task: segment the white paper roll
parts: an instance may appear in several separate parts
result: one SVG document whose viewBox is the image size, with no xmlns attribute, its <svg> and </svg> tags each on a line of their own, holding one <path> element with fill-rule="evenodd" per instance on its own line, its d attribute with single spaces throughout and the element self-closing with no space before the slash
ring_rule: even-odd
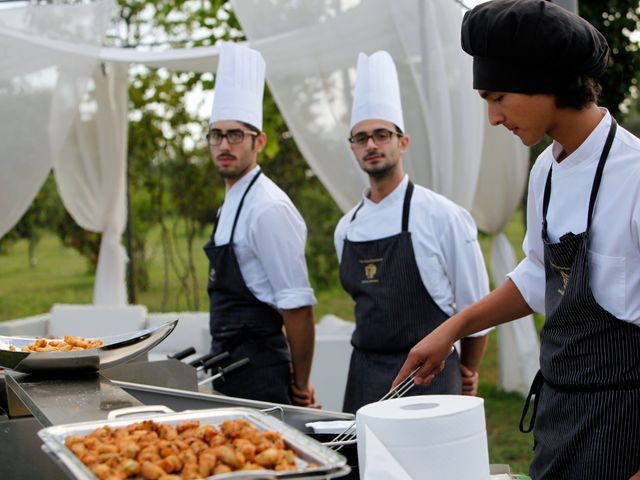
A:
<svg viewBox="0 0 640 480">
<path fill-rule="evenodd" d="M 359 466 L 363 480 L 367 478 L 367 470 L 386 454 L 376 455 L 371 448 L 367 448 L 367 430 L 376 437 L 412 479 L 463 480 L 487 480 L 489 476 L 489 463 L 483 400 L 477 397 L 448 395 L 429 395 L 408 397 L 370 404 L 363 407 L 356 414 Z"/>
</svg>

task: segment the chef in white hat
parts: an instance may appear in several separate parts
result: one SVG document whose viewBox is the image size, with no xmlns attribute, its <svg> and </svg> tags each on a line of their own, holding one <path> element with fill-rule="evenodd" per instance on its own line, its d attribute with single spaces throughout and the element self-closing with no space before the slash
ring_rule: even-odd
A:
<svg viewBox="0 0 640 480">
<path fill-rule="evenodd" d="M 340 278 L 343 286 L 355 301 L 356 327 L 352 337 L 353 351 L 350 364 L 343 409 L 351 412 L 384 396 L 412 346 L 453 314 L 488 293 L 488 280 L 473 219 L 467 211 L 437 193 L 412 183 L 403 170 L 403 156 L 411 141 L 405 133 L 396 66 L 388 52 L 379 51 L 370 56 L 359 54 L 349 137 L 352 151 L 361 168 L 369 176 L 369 187 L 364 191 L 362 200 L 341 219 L 336 227 L 334 241 L 340 265 Z M 477 371 L 485 349 L 487 330 L 461 340 L 461 352 L 453 352 L 445 362 L 444 371 L 427 387 L 414 387 L 408 394 L 476 394 L 478 381 Z"/>
<path fill-rule="evenodd" d="M 265 175 L 257 164 L 257 157 L 268 141 L 262 129 L 262 107 L 265 73 L 265 63 L 259 52 L 234 43 L 223 43 L 216 78 L 214 103 L 207 136 L 212 158 L 226 185 L 225 200 L 219 211 L 211 238 L 204 248 L 209 259 L 208 290 L 210 301 L 210 325 L 213 353 L 230 352 L 229 363 L 246 358 L 250 360 L 249 367 L 227 374 L 223 381 L 217 380 L 213 388 L 227 395 L 279 403 L 308 406 L 315 402 L 313 389 L 309 383 L 315 335 L 312 305 L 317 303 L 309 283 L 305 252 L 307 230 L 303 219 L 287 195 Z"/>
</svg>

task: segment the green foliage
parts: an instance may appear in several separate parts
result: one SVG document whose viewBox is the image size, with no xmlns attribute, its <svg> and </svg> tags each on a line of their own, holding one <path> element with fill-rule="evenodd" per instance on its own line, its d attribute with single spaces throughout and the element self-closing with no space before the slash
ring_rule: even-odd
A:
<svg viewBox="0 0 640 480">
<path fill-rule="evenodd" d="M 311 281 L 315 289 L 327 289 L 336 285 L 338 264 L 333 243 L 333 231 L 341 215 L 340 210 L 318 179 L 309 168 L 297 147 L 290 132 L 278 111 L 272 96 L 267 88 L 264 103 L 265 130 L 268 138 L 267 148 L 262 152 L 260 163 L 266 174 L 288 194 L 305 219 L 308 231 L 307 260 Z"/>
<path fill-rule="evenodd" d="M 207 121 L 186 109 L 186 96 L 194 90 L 210 91 L 214 84 L 213 74 L 188 72 L 176 73 L 136 66 L 130 70 L 129 107 L 128 184 L 131 220 L 132 256 L 136 286 L 142 293 L 153 286 L 149 265 L 156 257 L 162 258 L 165 307 L 181 299 L 190 308 L 196 308 L 202 303 L 196 291 L 205 288 L 193 257 L 202 256 L 199 241 L 207 236 L 216 211 L 224 196 L 224 185 L 212 164 L 203 136 Z M 340 211 L 303 159 L 271 95 L 266 91 L 264 107 L 264 127 L 270 140 L 259 161 L 268 175 L 287 192 L 306 220 L 308 231 L 307 253 L 310 277 L 315 288 L 334 292 L 340 290 L 333 241 L 333 230 L 340 216 Z M 152 49 L 158 46 L 188 47 L 214 45 L 221 40 L 243 40 L 244 35 L 229 2 L 225 0 L 118 0 L 117 27 L 109 32 L 108 41 L 111 45 Z M 580 13 L 604 33 L 613 51 L 613 64 L 602 81 L 604 89 L 602 103 L 618 116 L 618 106 L 628 94 L 630 87 L 636 87 L 640 69 L 637 44 L 630 41 L 628 34 L 639 26 L 637 0 L 579 0 Z M 17 239 L 28 238 L 32 247 L 29 257 L 34 264 L 36 247 L 44 229 L 56 230 L 59 237 L 86 256 L 90 268 L 94 269 L 101 236 L 82 230 L 73 222 L 60 203 L 53 180 L 49 179 L 28 212 L 14 230 L 0 240 L 0 253 L 8 250 Z M 637 105 L 632 105 L 628 126 L 637 118 Z M 180 288 L 171 287 L 170 275 L 178 278 Z M 156 226 L 161 234 L 152 238 L 149 234 Z M 186 251 L 177 243 L 186 243 Z"/>
<path fill-rule="evenodd" d="M 612 52 L 612 60 L 608 70 L 600 80 L 603 90 L 600 100 L 600 104 L 608 108 L 614 117 L 621 119 L 620 105 L 629 94 L 630 88 L 637 85 L 640 77 L 640 61 L 639 44 L 631 40 L 630 36 L 632 32 L 640 30 L 640 5 L 638 0 L 578 0 L 579 14 L 596 27 L 606 37 Z"/>
<path fill-rule="evenodd" d="M 0 252 L 11 248 L 11 244 L 20 239 L 27 239 L 29 247 L 27 251 L 29 264 L 33 267 L 38 265 L 37 248 L 44 231 L 49 230 L 55 233 L 65 246 L 73 248 L 79 252 L 87 261 L 87 271 L 92 273 L 96 268 L 101 237 L 98 233 L 87 231 L 78 226 L 65 209 L 57 193 L 54 176 L 50 174 L 27 211 L 15 227 L 4 237 L 0 241 Z"/>
<path fill-rule="evenodd" d="M 130 233 L 132 237 L 135 286 L 143 292 L 150 288 L 149 262 L 154 255 L 162 255 L 164 286 L 163 307 L 169 304 L 171 295 L 186 301 L 187 308 L 198 309 L 200 304 L 198 291 L 203 287 L 198 282 L 199 273 L 195 268 L 194 255 L 202 255 L 199 245 L 194 244 L 195 240 L 211 222 L 224 194 L 223 183 L 214 172 L 205 143 L 202 119 L 186 109 L 186 95 L 197 88 L 205 92 L 213 87 L 212 75 L 191 72 L 171 73 L 163 69 L 150 69 L 139 67 L 132 71 L 129 91 L 130 113 L 128 154 L 129 192 L 131 212 Z M 111 37 L 112 43 L 123 45 L 141 45 L 148 41 L 144 32 L 150 29 L 174 45 L 185 47 L 212 44 L 219 39 L 238 37 L 237 22 L 228 9 L 226 1 L 193 2 L 177 1 L 146 1 L 142 2 L 120 1 L 120 17 L 123 28 L 119 29 L 120 35 Z M 148 234 L 154 226 L 160 226 L 160 248 L 148 245 Z M 172 291 L 168 278 L 171 274 L 178 277 L 180 288 Z M 207 32 L 216 31 L 216 36 L 206 35 L 199 39 L 195 36 L 202 31 Z M 187 242 L 186 256 L 177 246 L 177 242 Z M 177 234 L 178 230 L 186 232 L 184 237 Z"/>
</svg>

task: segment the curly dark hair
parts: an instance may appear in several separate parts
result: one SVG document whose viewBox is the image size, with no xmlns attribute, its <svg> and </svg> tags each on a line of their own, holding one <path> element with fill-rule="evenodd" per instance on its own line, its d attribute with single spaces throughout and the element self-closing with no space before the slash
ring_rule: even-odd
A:
<svg viewBox="0 0 640 480">
<path fill-rule="evenodd" d="M 602 91 L 600 84 L 593 77 L 579 77 L 572 85 L 564 86 L 560 86 L 552 93 L 555 97 L 556 101 L 557 108 L 571 108 L 580 110 L 592 103 L 597 103 L 598 97 Z"/>
</svg>

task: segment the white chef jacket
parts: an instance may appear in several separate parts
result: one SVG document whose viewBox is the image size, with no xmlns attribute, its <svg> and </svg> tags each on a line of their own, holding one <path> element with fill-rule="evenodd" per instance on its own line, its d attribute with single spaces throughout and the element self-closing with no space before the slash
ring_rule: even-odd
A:
<svg viewBox="0 0 640 480">
<path fill-rule="evenodd" d="M 317 303 L 309 281 L 305 255 L 305 246 L 307 234 L 306 226 L 303 219 L 287 195 L 263 173 L 248 192 L 243 204 L 234 235 L 234 251 L 237 258 L 242 276 L 249 290 L 261 301 L 279 309 L 292 309 L 312 305 Z M 260 167 L 256 166 L 233 185 L 226 193 L 220 214 L 214 240 L 216 245 L 228 244 L 237 209 L 243 194 L 253 178 L 260 171 Z"/>
<path fill-rule="evenodd" d="M 640 325 L 640 140 L 619 125 L 605 166 L 594 210 L 588 249 L 589 278 L 593 294 L 599 305 L 619 319 Z M 555 141 L 539 156 L 530 174 L 527 213 L 527 232 L 522 246 L 526 257 L 509 275 L 531 308 L 545 314 L 545 276 L 543 250 L 541 235 L 544 186 L 549 169 L 553 164 L 552 187 L 547 217 L 549 241 L 556 243 L 567 232 L 580 233 L 586 230 L 589 200 L 596 169 L 612 120 L 608 112 L 602 108 L 605 115 L 599 124 L 578 149 L 559 163 L 555 161 L 562 151 L 562 146 Z"/>
<path fill-rule="evenodd" d="M 419 272 L 424 286 L 438 306 L 448 315 L 456 313 L 489 293 L 489 283 L 482 255 L 477 238 L 477 228 L 471 216 L 466 210 L 442 196 L 421 186 L 415 185 L 411 201 L 408 226 Z M 339 262 L 341 260 L 345 238 L 351 241 L 368 241 L 392 236 L 401 233 L 404 198 L 409 179 L 406 174 L 402 181 L 388 196 L 376 203 L 368 198 L 369 188 L 363 194 L 363 204 L 355 219 L 351 222 L 356 206 L 340 219 L 335 231 L 334 242 Z M 489 329 L 473 335 L 480 336 L 487 334 Z"/>
</svg>

